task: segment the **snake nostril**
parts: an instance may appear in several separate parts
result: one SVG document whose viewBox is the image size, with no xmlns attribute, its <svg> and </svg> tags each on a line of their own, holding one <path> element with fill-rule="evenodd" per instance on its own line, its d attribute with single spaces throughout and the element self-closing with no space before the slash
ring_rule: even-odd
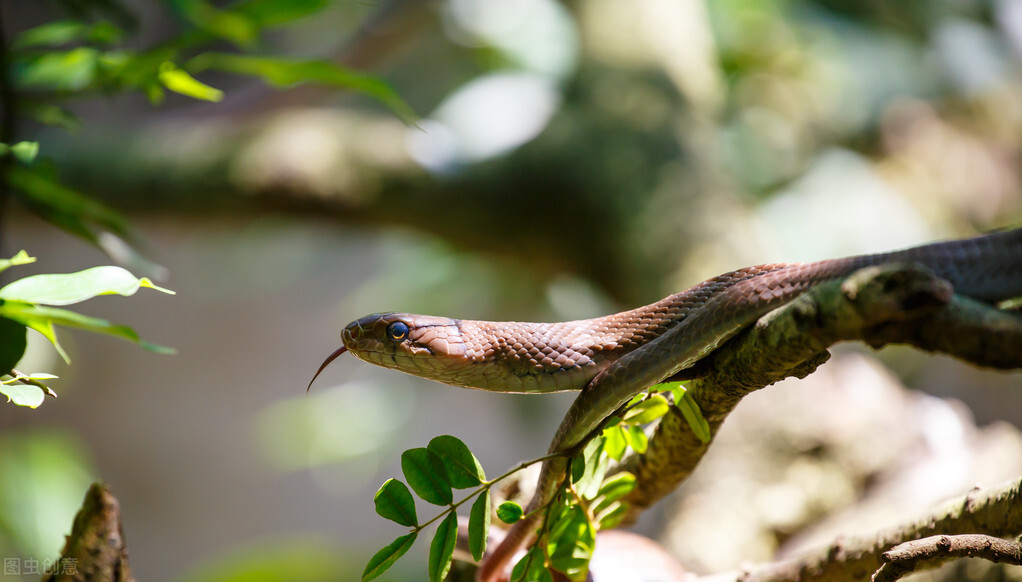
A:
<svg viewBox="0 0 1022 582">
<path fill-rule="evenodd" d="M 342 330 L 341 337 L 345 345 L 348 345 L 348 343 L 359 338 L 361 334 L 361 329 L 357 322 L 351 322 Z"/>
</svg>

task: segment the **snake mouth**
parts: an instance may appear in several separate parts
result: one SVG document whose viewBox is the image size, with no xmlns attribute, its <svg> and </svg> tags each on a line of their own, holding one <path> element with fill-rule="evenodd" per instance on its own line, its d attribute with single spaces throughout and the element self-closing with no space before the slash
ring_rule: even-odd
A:
<svg viewBox="0 0 1022 582">
<path fill-rule="evenodd" d="M 323 362 L 320 366 L 307 387 L 307 394 L 315 380 L 326 367 L 334 360 L 348 350 L 347 346 L 342 345 L 342 346 L 330 354 Z"/>
</svg>

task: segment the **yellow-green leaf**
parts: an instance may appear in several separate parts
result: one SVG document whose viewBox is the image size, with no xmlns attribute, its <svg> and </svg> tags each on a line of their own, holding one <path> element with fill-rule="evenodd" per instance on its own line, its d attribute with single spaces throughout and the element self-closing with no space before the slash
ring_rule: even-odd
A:
<svg viewBox="0 0 1022 582">
<path fill-rule="evenodd" d="M 206 101 L 219 102 L 223 97 L 223 91 L 209 86 L 197 80 L 185 71 L 176 67 L 173 63 L 168 61 L 161 64 L 158 73 L 158 79 L 163 86 L 170 90 L 183 95 Z"/>
</svg>

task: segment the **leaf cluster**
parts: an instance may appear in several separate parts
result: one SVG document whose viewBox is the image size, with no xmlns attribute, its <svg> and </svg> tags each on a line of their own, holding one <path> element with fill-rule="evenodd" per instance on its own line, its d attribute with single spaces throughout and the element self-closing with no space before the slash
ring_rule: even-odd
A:
<svg viewBox="0 0 1022 582">
<path fill-rule="evenodd" d="M 125 269 L 114 266 L 100 266 L 69 274 L 41 274 L 18 279 L 0 289 L 0 378 L 0 392 L 8 397 L 9 402 L 34 408 L 40 405 L 45 395 L 53 392 L 41 381 L 57 377 L 46 373 L 25 374 L 13 369 L 24 353 L 27 346 L 27 331 L 31 328 L 47 338 L 66 362 L 70 360 L 57 338 L 55 326 L 71 327 L 118 337 L 134 342 L 151 351 L 168 354 L 174 350 L 143 341 L 132 328 L 62 308 L 101 295 L 115 294 L 129 297 L 142 288 L 149 288 L 169 294 L 174 292 L 154 285 L 148 278 L 137 278 Z M 36 261 L 24 251 L 9 259 L 0 260 L 0 272 L 12 266 L 28 264 Z"/>
<path fill-rule="evenodd" d="M 362 575 L 362 581 L 374 579 L 383 573 L 408 551 L 420 532 L 433 522 L 443 518 L 437 528 L 430 546 L 428 568 L 430 580 L 434 582 L 444 579 L 450 569 L 457 537 L 457 508 L 474 496 L 480 495 L 470 509 L 469 532 L 470 549 L 475 559 L 480 559 L 485 549 L 491 509 L 490 487 L 496 480 L 488 482 L 478 460 L 461 440 L 449 435 L 442 435 L 431 440 L 426 447 L 406 450 L 401 456 L 402 472 L 408 485 L 397 479 L 388 479 L 375 495 L 374 502 L 377 514 L 396 523 L 413 528 L 411 532 L 398 538 L 371 557 Z M 443 513 L 419 525 L 414 501 L 409 488 L 421 499 L 434 505 L 448 506 Z M 453 498 L 453 489 L 467 489 L 479 486 L 476 491 L 455 504 Z"/>
<path fill-rule="evenodd" d="M 278 88 L 307 82 L 359 91 L 378 99 L 408 121 L 415 116 L 391 88 L 377 79 L 321 59 L 285 59 L 257 54 L 265 32 L 316 14 L 328 5 L 329 0 L 240 0 L 221 8 L 205 0 L 169 0 L 166 6 L 178 16 L 182 28 L 177 35 L 148 48 L 132 48 L 126 43 L 136 21 L 130 10 L 117 1 L 86 0 L 66 5 L 69 18 L 58 18 L 16 34 L 7 46 L 0 46 L 0 101 L 5 110 L 4 121 L 21 117 L 74 132 L 82 125 L 66 104 L 76 98 L 141 92 L 154 105 L 162 104 L 168 91 L 204 101 L 220 101 L 225 94 L 194 76 L 210 70 L 257 77 Z M 4 374 L 0 391 L 15 403 L 35 407 L 41 403 L 44 393 L 53 394 L 42 381 L 54 377 L 48 374 L 24 374 L 13 369 L 25 350 L 27 328 L 39 332 L 50 341 L 66 361 L 67 355 L 57 340 L 54 326 L 74 327 L 124 338 L 159 353 L 170 350 L 142 341 L 131 328 L 61 308 L 100 294 L 132 295 L 139 287 L 159 288 L 119 267 L 100 267 L 67 275 L 39 275 L 16 281 L 0 290 L 0 373 Z M 39 142 L 13 140 L 12 127 L 0 127 L 0 203 L 7 204 L 7 193 L 44 220 L 99 247 L 123 263 L 144 268 L 152 264 L 126 243 L 134 238 L 125 219 L 116 212 L 62 183 L 54 163 L 40 156 Z M 24 253 L 2 263 L 1 269 L 31 261 Z M 225 42 L 238 52 L 211 51 L 208 47 Z"/>
<path fill-rule="evenodd" d="M 646 453 L 648 441 L 644 426 L 656 422 L 674 406 L 680 409 L 697 436 L 708 441 L 710 437 L 709 425 L 681 384 L 676 382 L 656 386 L 632 399 L 621 415 L 610 419 L 602 432 L 588 443 L 580 455 L 570 459 L 563 484 L 550 502 L 534 510 L 543 514 L 538 540 L 514 566 L 510 578 L 512 582 L 553 582 L 553 571 L 572 581 L 585 580 L 595 545 L 597 531 L 617 527 L 629 510 L 624 499 L 636 486 L 635 475 L 623 471 L 611 474 L 613 463 L 620 461 L 629 449 L 638 454 Z M 370 580 L 382 574 L 410 549 L 420 531 L 435 521 L 442 520 L 431 542 L 429 556 L 430 581 L 442 580 L 449 570 L 457 536 L 457 508 L 478 495 L 470 510 L 468 540 L 473 559 L 479 561 L 484 556 L 492 512 L 504 523 L 513 524 L 526 517 L 524 509 L 513 501 L 504 501 L 494 511 L 490 489 L 493 484 L 531 465 L 560 455 L 556 454 L 527 462 L 492 480 L 487 480 L 478 461 L 465 444 L 455 437 L 446 435 L 434 438 L 427 447 L 406 450 L 401 456 L 402 471 L 408 484 L 396 479 L 387 479 L 374 498 L 376 512 L 383 517 L 413 529 L 375 554 L 366 567 L 362 579 Z M 425 523 L 419 524 L 412 491 L 422 500 L 447 509 Z M 478 488 L 462 500 L 454 502 L 453 489 Z"/>
</svg>

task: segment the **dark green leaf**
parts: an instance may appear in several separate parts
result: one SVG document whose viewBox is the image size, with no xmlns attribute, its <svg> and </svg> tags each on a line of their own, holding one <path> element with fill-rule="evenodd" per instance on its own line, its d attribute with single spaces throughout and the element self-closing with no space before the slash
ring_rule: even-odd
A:
<svg viewBox="0 0 1022 582">
<path fill-rule="evenodd" d="M 491 493 L 489 489 L 484 489 L 473 504 L 471 508 L 468 530 L 470 551 L 473 557 L 477 561 L 481 560 L 486 548 L 491 519 Z"/>
<path fill-rule="evenodd" d="M 541 548 L 534 546 L 514 565 L 510 578 L 510 582 L 553 582 L 552 575 L 545 566 L 545 557 Z"/>
<path fill-rule="evenodd" d="M 499 505 L 496 511 L 497 516 L 503 523 L 512 524 L 520 520 L 524 512 L 522 507 L 518 503 L 511 501 L 505 501 Z"/>
<path fill-rule="evenodd" d="M 450 486 L 459 489 L 474 487 L 486 479 L 480 463 L 465 444 L 454 436 L 442 435 L 432 439 L 426 447 L 443 461 Z"/>
<path fill-rule="evenodd" d="M 320 60 L 292 60 L 280 58 L 210 52 L 206 52 L 195 57 L 185 64 L 185 68 L 194 74 L 210 68 L 239 74 L 258 76 L 270 84 L 279 87 L 288 87 L 307 82 L 354 90 L 365 93 L 384 103 L 397 115 L 408 123 L 413 122 L 417 117 L 411 109 L 389 85 L 374 77 L 341 66 L 330 61 Z"/>
<path fill-rule="evenodd" d="M 215 102 L 222 100 L 223 96 L 223 91 L 204 84 L 194 78 L 186 72 L 178 68 L 171 62 L 167 61 L 160 65 L 158 73 L 158 80 L 166 88 L 177 93 L 197 99 Z"/>
<path fill-rule="evenodd" d="M 9 184 L 26 206 L 43 218 L 73 234 L 80 236 L 94 243 L 99 242 L 91 227 L 91 222 L 124 237 L 128 235 L 125 221 L 121 216 L 102 205 L 62 185 L 53 179 L 32 168 L 17 165 L 9 168 L 8 173 Z"/>
<path fill-rule="evenodd" d="M 643 401 L 627 411 L 624 416 L 624 422 L 631 424 L 643 424 L 651 422 L 661 417 L 669 411 L 669 405 L 666 399 L 660 395 L 655 395 L 650 398 Z"/>
<path fill-rule="evenodd" d="M 698 405 L 684 387 L 679 382 L 678 386 L 672 388 L 671 391 L 675 401 L 675 405 L 681 412 L 683 416 L 697 438 L 703 443 L 709 443 L 712 438 L 712 433 L 708 422 L 702 414 Z"/>
<path fill-rule="evenodd" d="M 27 330 L 25 324 L 0 316 L 0 375 L 7 374 L 11 371 L 23 355 L 27 346 Z"/>
<path fill-rule="evenodd" d="M 366 582 L 379 576 L 387 570 L 402 556 L 408 551 L 417 537 L 417 533 L 413 532 L 398 538 L 390 544 L 376 553 L 370 560 L 366 566 L 362 575 L 361 582 Z"/>
<path fill-rule="evenodd" d="M 428 562 L 430 582 L 440 582 L 445 578 L 450 568 L 457 538 L 457 514 L 452 510 L 449 515 L 441 522 L 437 529 L 430 546 Z"/>
<path fill-rule="evenodd" d="M 582 479 L 585 474 L 586 465 L 583 455 L 579 455 L 570 459 L 570 477 L 573 484 L 577 483 Z"/>
<path fill-rule="evenodd" d="M 48 51 L 31 57 L 18 60 L 13 68 L 13 79 L 17 86 L 25 88 L 39 88 L 70 91 L 77 91 L 89 87 L 95 78 L 96 68 L 100 52 L 91 47 L 80 47 L 66 51 Z"/>
<path fill-rule="evenodd" d="M 450 505 L 453 500 L 453 493 L 446 474 L 446 470 L 442 461 L 437 455 L 425 448 L 407 449 L 401 456 L 401 465 L 403 473 L 411 488 L 419 497 L 428 502 L 437 505 Z"/>
<path fill-rule="evenodd" d="M 33 100 L 21 100 L 18 106 L 19 110 L 36 121 L 43 124 L 58 127 L 70 132 L 77 131 L 81 126 L 81 122 L 74 114 L 67 110 L 58 106 L 47 103 L 43 103 Z"/>
<path fill-rule="evenodd" d="M 402 525 L 412 527 L 417 525 L 417 516 L 413 498 L 404 483 L 392 478 L 387 480 L 374 496 L 375 511 L 378 515 Z"/>
<path fill-rule="evenodd" d="M 116 294 L 124 296 L 132 296 L 141 286 L 172 294 L 173 292 L 154 285 L 146 278 L 137 278 L 123 268 L 114 266 L 99 266 L 74 273 L 62 274 L 43 274 L 26 277 L 15 281 L 0 289 L 0 299 L 38 304 L 62 306 L 81 302 L 99 295 Z"/>
</svg>

